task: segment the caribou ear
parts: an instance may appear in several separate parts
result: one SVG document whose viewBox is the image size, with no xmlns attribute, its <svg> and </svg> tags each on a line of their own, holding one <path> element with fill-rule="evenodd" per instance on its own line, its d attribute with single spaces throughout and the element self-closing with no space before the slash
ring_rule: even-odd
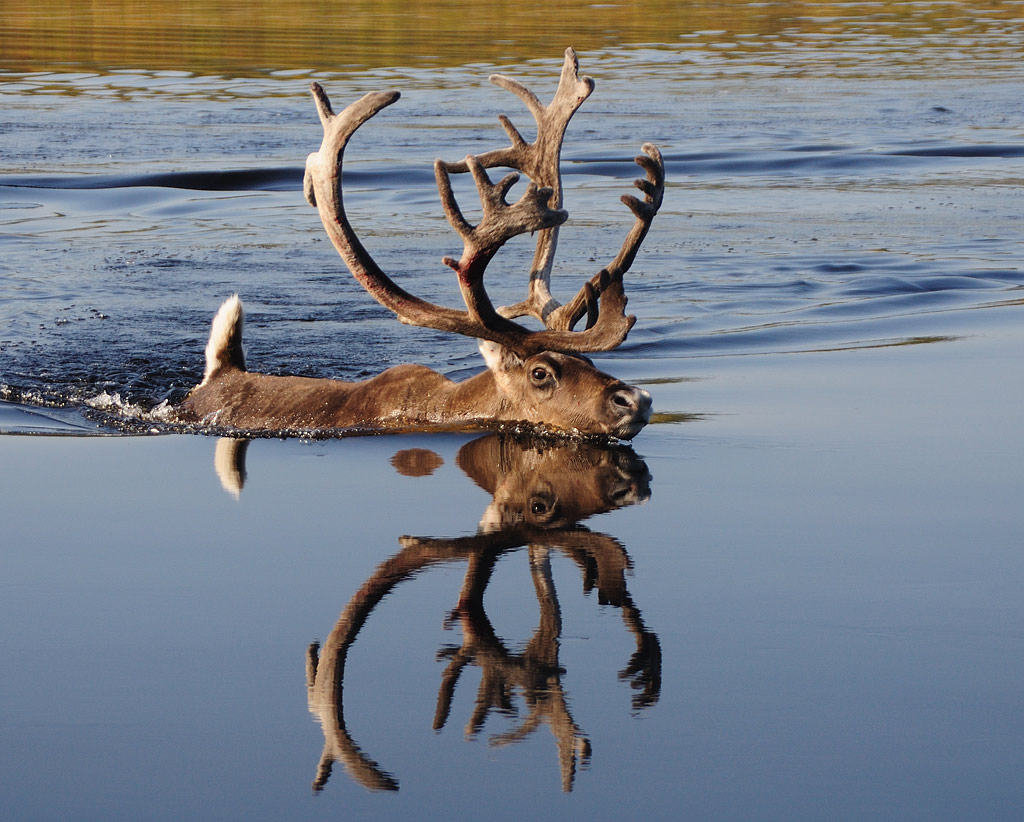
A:
<svg viewBox="0 0 1024 822">
<path fill-rule="evenodd" d="M 511 385 L 512 373 L 516 370 L 522 368 L 524 361 L 512 351 L 497 343 L 486 340 L 478 340 L 480 353 L 483 357 L 488 368 L 494 376 L 500 390 L 507 394 Z"/>
</svg>

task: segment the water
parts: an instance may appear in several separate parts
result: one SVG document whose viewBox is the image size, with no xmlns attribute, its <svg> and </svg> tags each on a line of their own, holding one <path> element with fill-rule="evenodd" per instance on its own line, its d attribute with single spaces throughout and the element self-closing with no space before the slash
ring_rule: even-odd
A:
<svg viewBox="0 0 1024 822">
<path fill-rule="evenodd" d="M 407 817 L 898 818 L 1014 818 L 1021 803 L 1021 467 L 1024 128 L 1020 115 L 1020 5 L 879 4 L 830 7 L 670 4 L 658 27 L 620 17 L 602 32 L 580 26 L 581 67 L 598 85 L 569 128 L 564 155 L 567 210 L 553 289 L 565 298 L 615 253 L 630 217 L 618 200 L 637 172 L 630 160 L 645 139 L 663 148 L 670 182 L 664 206 L 626 283 L 636 329 L 598 365 L 654 394 L 656 417 L 628 451 L 453 434 L 238 443 L 178 433 L 164 410 L 200 379 L 207 324 L 221 299 L 237 290 L 246 300 L 248 361 L 263 372 L 358 378 L 413 360 L 460 378 L 480 366 L 469 341 L 400 325 L 354 285 L 301 196 L 301 168 L 320 131 L 306 87 L 317 78 L 339 103 L 375 88 L 401 87 L 403 99 L 363 127 L 346 156 L 352 220 L 381 265 L 421 297 L 457 305 L 457 288 L 439 258 L 459 248 L 438 207 L 430 163 L 505 144 L 496 114 L 530 124 L 518 101 L 485 81 L 494 69 L 525 78 L 544 98 L 554 89 L 563 39 L 481 16 L 477 49 L 456 60 L 419 41 L 383 56 L 353 48 L 350 65 L 327 64 L 293 29 L 255 67 L 233 52 L 157 49 L 127 65 L 88 27 L 92 58 L 74 57 L 7 16 L 0 102 L 0 514 L 4 522 L 0 722 L 6 747 L 0 792 L 14 819 Z M 531 249 L 525 240 L 500 253 L 488 275 L 501 302 L 519 299 Z M 306 687 L 308 648 L 320 643 L 319 680 Z M 329 699 L 339 660 L 345 674 L 340 703 Z"/>
<path fill-rule="evenodd" d="M 740 80 L 695 76 L 670 53 L 639 50 L 634 65 L 622 54 L 584 57 L 584 70 L 599 76 L 598 92 L 575 119 L 566 146 L 567 205 L 572 217 L 562 236 L 555 288 L 563 298 L 613 254 L 630 216 L 617 201 L 637 172 L 629 160 L 643 139 L 654 139 L 665 152 L 670 183 L 666 205 L 628 286 L 632 309 L 645 318 L 615 358 L 672 358 L 700 353 L 753 352 L 853 347 L 885 340 L 949 336 L 944 316 L 919 317 L 1019 299 L 1021 137 L 1014 111 L 1018 78 L 998 75 L 975 80 L 788 77 L 763 67 Z M 37 93 L 55 82 L 51 76 L 25 77 L 4 100 L 8 114 L 2 194 L 7 295 L 0 306 L 7 397 L 81 402 L 105 391 L 145 407 L 179 397 L 201 377 L 201 350 L 210 318 L 223 296 L 241 292 L 252 321 L 246 340 L 253 366 L 271 372 L 354 378 L 412 359 L 458 372 L 478 362 L 463 340 L 398 326 L 357 288 L 325 241 L 316 216 L 298 196 L 303 158 L 320 140 L 304 78 L 228 83 L 250 93 L 245 99 L 216 100 L 225 80 L 156 74 L 66 78 L 64 95 Z M 380 261 L 418 295 L 458 304 L 457 290 L 439 259 L 459 247 L 439 210 L 429 162 L 438 154 L 453 158 L 503 142 L 494 114 L 507 109 L 523 124 L 519 103 L 481 81 L 488 70 L 452 70 L 432 78 L 415 71 L 404 99 L 362 129 L 349 153 L 352 219 Z M 492 289 L 509 303 L 521 295 L 526 242 L 508 248 L 493 264 Z M 405 77 L 322 78 L 338 100 L 353 98 L 369 87 L 402 84 Z M 542 88 L 551 86 L 551 61 L 525 71 Z M 51 144 L 47 124 L 56 118 L 74 125 Z M 670 365 L 656 377 L 679 376 Z"/>
</svg>

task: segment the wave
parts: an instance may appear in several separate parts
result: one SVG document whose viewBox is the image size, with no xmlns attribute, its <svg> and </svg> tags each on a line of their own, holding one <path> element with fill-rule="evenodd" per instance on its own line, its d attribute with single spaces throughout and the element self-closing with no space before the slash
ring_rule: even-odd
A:
<svg viewBox="0 0 1024 822">
<path fill-rule="evenodd" d="M 841 144 L 794 145 L 787 147 L 696 152 L 667 152 L 663 154 L 669 180 L 695 176 L 710 177 L 762 175 L 861 173 L 892 172 L 944 160 L 1000 160 L 1024 157 L 1024 144 L 910 144 L 869 149 Z M 200 191 L 301 191 L 304 168 L 295 166 L 162 172 L 139 174 L 29 175 L 7 174 L 0 176 L 0 187 L 70 190 L 93 190 L 148 187 Z M 370 186 L 388 188 L 433 185 L 433 168 L 426 160 L 421 166 L 403 166 L 400 170 L 384 165 L 345 168 L 346 183 L 354 188 Z M 634 178 L 638 171 L 628 153 L 618 156 L 577 154 L 564 157 L 563 175 L 591 175 L 617 179 Z"/>
<path fill-rule="evenodd" d="M 869 148 L 846 145 L 815 145 L 771 146 L 759 149 L 670 152 L 663 153 L 667 178 L 748 176 L 752 175 L 783 176 L 799 174 L 807 176 L 845 174 L 894 173 L 917 169 L 942 161 L 983 160 L 1004 160 L 1024 157 L 1024 144 L 980 144 L 948 143 L 916 143 Z M 635 176 L 635 166 L 629 158 L 583 155 L 568 158 L 562 174 L 597 175 L 621 179 Z"/>
<path fill-rule="evenodd" d="M 210 192 L 233 191 L 290 191 L 302 189 L 304 169 L 300 167 L 262 167 L 264 168 L 162 172 L 134 174 L 30 175 L 7 174 L 0 176 L 0 187 L 61 190 L 96 190 L 142 188 L 161 188 Z M 345 169 L 346 185 L 356 188 L 367 186 L 393 186 L 396 182 L 406 186 L 412 183 L 432 183 L 434 178 L 432 166 L 426 162 L 423 169 L 403 169 L 399 171 L 385 166 Z"/>
</svg>

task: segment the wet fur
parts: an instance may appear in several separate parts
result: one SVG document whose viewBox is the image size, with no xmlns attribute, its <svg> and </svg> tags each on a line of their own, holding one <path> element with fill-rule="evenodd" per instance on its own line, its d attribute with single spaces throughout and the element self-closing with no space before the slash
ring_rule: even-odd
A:
<svg viewBox="0 0 1024 822">
<path fill-rule="evenodd" d="M 604 434 L 628 440 L 644 426 L 650 417 L 650 396 L 600 371 L 584 358 L 549 351 L 523 359 L 492 343 L 480 346 L 489 369 L 462 382 L 455 382 L 425 366 L 408 364 L 394 367 L 367 381 L 353 382 L 292 376 L 271 376 L 247 371 L 242 341 L 245 314 L 237 294 L 226 301 L 215 316 L 206 350 L 206 367 L 203 380 L 177 409 L 181 421 L 254 431 L 352 429 L 405 429 L 428 426 L 455 426 L 501 421 L 523 421 L 592 434 Z M 538 374 L 547 375 L 543 382 L 533 378 Z"/>
</svg>

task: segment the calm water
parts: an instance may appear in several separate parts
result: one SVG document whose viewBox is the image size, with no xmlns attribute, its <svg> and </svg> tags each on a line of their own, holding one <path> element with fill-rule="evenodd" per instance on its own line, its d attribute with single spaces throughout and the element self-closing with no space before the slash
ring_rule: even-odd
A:
<svg viewBox="0 0 1024 822">
<path fill-rule="evenodd" d="M 464 376 L 480 366 L 468 341 L 400 326 L 352 283 L 300 193 L 301 168 L 320 131 L 306 87 L 318 78 L 339 103 L 373 89 L 401 87 L 404 99 L 362 128 L 346 157 L 352 219 L 379 261 L 422 297 L 455 304 L 459 294 L 440 258 L 459 249 L 439 209 L 430 162 L 504 145 L 496 114 L 528 124 L 518 102 L 485 81 L 496 68 L 525 79 L 545 98 L 553 89 L 566 39 L 542 5 L 520 4 L 521 28 L 481 11 L 474 39 L 461 32 L 442 55 L 431 32 L 453 13 L 447 3 L 416 4 L 419 30 L 379 3 L 354 15 L 347 60 L 326 61 L 327 45 L 292 24 L 303 4 L 281 3 L 253 14 L 248 49 L 217 47 L 239 28 L 235 6 L 203 20 L 169 14 L 162 39 L 129 13 L 91 18 L 73 43 L 45 3 L 5 11 L 0 70 L 0 507 L 4 527 L 0 646 L 0 796 L 14 819 L 357 818 L 1015 818 L 1022 801 L 1024 641 L 1023 469 L 1024 124 L 1021 4 L 667 4 L 656 23 L 627 6 L 570 8 L 565 22 L 598 89 L 573 121 L 564 147 L 567 210 L 553 289 L 565 297 L 614 254 L 630 219 L 617 198 L 629 190 L 639 143 L 653 140 L 666 154 L 670 190 L 626 287 L 638 326 L 600 365 L 654 393 L 657 418 L 627 450 L 450 434 L 239 443 L 177 433 L 157 409 L 198 382 L 208 322 L 222 298 L 237 291 L 246 299 L 248 359 L 261 371 L 355 378 L 410 360 Z M 527 243 L 507 248 L 491 267 L 499 300 L 519 298 Z"/>
</svg>

